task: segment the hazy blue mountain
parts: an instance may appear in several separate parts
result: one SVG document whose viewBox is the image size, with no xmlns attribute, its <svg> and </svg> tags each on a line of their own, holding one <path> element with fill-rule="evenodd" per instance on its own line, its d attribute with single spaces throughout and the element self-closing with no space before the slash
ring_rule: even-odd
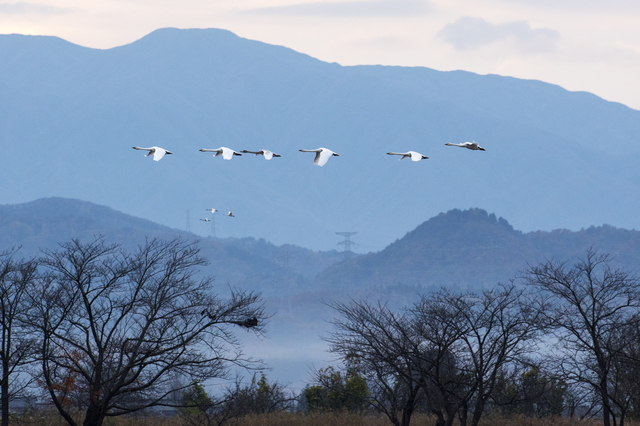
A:
<svg viewBox="0 0 640 426">
<path fill-rule="evenodd" d="M 201 275 L 214 277 L 214 290 L 222 297 L 229 296 L 229 286 L 260 292 L 267 312 L 271 315 L 266 339 L 256 339 L 242 332 L 238 335 L 246 341 L 246 350 L 251 356 L 264 359 L 269 366 L 274 368 L 273 377 L 298 385 L 307 378 L 308 370 L 313 363 L 320 365 L 326 356 L 324 344 L 318 337 L 327 329 L 327 308 L 320 302 L 331 299 L 331 293 L 311 286 L 310 281 L 317 273 L 331 265 L 344 259 L 344 254 L 336 251 L 318 252 L 288 244 L 277 246 L 261 239 L 245 238 L 199 238 L 193 234 L 171 228 L 125 214 L 110 208 L 79 200 L 53 197 L 21 204 L 0 205 L 0 251 L 21 246 L 17 257 L 30 257 L 39 255 L 42 250 L 58 248 L 58 244 L 76 238 L 88 243 L 101 234 L 108 242 L 120 244 L 126 250 L 133 250 L 147 239 L 157 238 L 170 239 L 178 237 L 193 241 L 199 240 L 200 255 L 209 261 L 209 266 L 201 268 Z"/>
<path fill-rule="evenodd" d="M 346 67 L 320 61 L 286 48 L 243 39 L 227 31 L 161 29 L 129 45 L 103 50 L 84 48 L 54 37 L 0 35 L 0 180 L 0 202 L 14 204 L 51 196 L 84 199 L 182 230 L 189 209 L 193 232 L 207 236 L 209 225 L 197 221 L 208 207 L 235 211 L 235 221 L 217 221 L 219 237 L 260 237 L 279 245 L 288 243 L 316 249 L 332 249 L 341 240 L 336 231 L 355 231 L 356 251 L 377 251 L 439 212 L 474 207 L 500 212 L 522 231 L 580 228 L 607 223 L 617 227 L 638 227 L 640 178 L 639 157 L 640 112 L 583 92 L 570 92 L 551 84 L 492 75 L 483 76 L 461 71 L 441 72 L 426 68 L 367 66 Z M 247 155 L 227 161 L 197 151 L 221 146 L 250 150 L 266 148 L 283 155 L 271 161 Z M 314 148 L 325 146 L 341 154 L 322 168 L 311 165 L 313 155 L 297 152 L 301 148 Z M 174 152 L 156 164 L 131 146 L 162 146 Z M 431 159 L 415 163 L 385 155 L 389 151 L 411 150 L 420 151 Z M 488 150 L 477 152 L 444 146 L 444 142 L 460 142 L 475 139 Z"/>
<path fill-rule="evenodd" d="M 405 294 L 407 288 L 414 289 L 414 293 L 446 287 L 451 289 L 477 291 L 520 277 L 529 266 L 551 259 L 572 263 L 583 257 L 590 248 L 600 253 L 610 255 L 613 265 L 633 273 L 640 274 L 640 231 L 627 230 L 608 226 L 591 227 L 574 232 L 568 230 L 540 231 L 526 233 L 516 230 L 504 219 L 480 209 L 471 209 L 463 211 L 456 209 L 439 215 L 428 220 L 379 252 L 371 253 L 331 266 L 317 277 L 312 286 L 332 289 L 336 292 L 355 294 Z"/>
<path fill-rule="evenodd" d="M 215 277 L 215 289 L 224 297 L 232 286 L 261 291 L 267 312 L 271 313 L 267 339 L 252 339 L 247 335 L 247 353 L 263 358 L 274 370 L 271 376 L 300 386 L 307 379 L 310 366 L 321 367 L 332 362 L 320 337 L 329 331 L 332 313 L 323 302 L 350 297 L 355 298 L 383 299 L 396 308 L 412 303 L 420 293 L 443 286 L 454 289 L 475 290 L 517 277 L 527 265 L 552 258 L 572 261 L 591 247 L 612 256 L 615 266 L 640 274 L 640 232 L 607 226 L 591 227 L 575 232 L 564 230 L 525 232 L 516 230 L 504 219 L 477 208 L 466 210 L 452 210 L 433 217 L 380 251 L 344 260 L 344 253 L 314 251 L 288 244 L 277 246 L 264 240 L 249 238 L 201 238 L 198 243 L 202 254 L 210 263 L 201 273 Z M 0 250 L 21 245 L 22 256 L 33 256 L 43 249 L 55 249 L 58 243 L 76 238 L 89 242 L 98 234 L 129 249 L 133 249 L 147 238 L 184 238 L 195 241 L 196 235 L 124 214 L 108 207 L 78 200 L 52 197 L 22 204 L 0 206 Z"/>
<path fill-rule="evenodd" d="M 344 259 L 343 254 L 336 251 L 318 252 L 291 245 L 276 246 L 262 239 L 244 238 L 202 238 L 188 232 L 174 229 L 122 213 L 110 208 L 79 200 L 54 197 L 16 205 L 0 205 L 0 250 L 21 247 L 17 256 L 24 257 L 39 256 L 43 250 L 56 250 L 60 244 L 75 238 L 88 243 L 100 235 L 111 243 L 117 243 L 127 250 L 134 250 L 148 239 L 158 238 L 166 240 L 178 237 L 190 241 L 197 241 L 203 257 L 209 261 L 209 265 L 201 269 L 203 275 L 213 276 L 220 287 L 233 286 L 262 292 L 268 298 L 286 296 L 298 287 L 309 288 L 308 281 L 328 266 Z"/>
</svg>

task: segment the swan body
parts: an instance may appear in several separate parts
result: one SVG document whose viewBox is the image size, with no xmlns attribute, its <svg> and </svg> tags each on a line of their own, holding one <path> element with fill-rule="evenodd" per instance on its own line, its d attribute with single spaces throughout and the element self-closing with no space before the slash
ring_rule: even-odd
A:
<svg viewBox="0 0 640 426">
<path fill-rule="evenodd" d="M 417 152 L 413 151 L 409 151 L 404 153 L 389 152 L 386 154 L 391 155 L 399 155 L 401 156 L 400 160 L 402 160 L 406 158 L 411 158 L 411 160 L 415 162 L 419 161 L 423 159 L 428 159 L 429 157 L 423 155 Z"/>
<path fill-rule="evenodd" d="M 454 146 L 466 148 L 472 150 L 478 150 L 485 151 L 485 149 L 479 146 L 477 142 L 473 141 L 474 142 L 466 142 L 458 144 L 452 143 L 447 143 L 444 145 L 453 146 Z"/>
<path fill-rule="evenodd" d="M 235 217 L 235 214 L 234 216 L 233 212 L 230 211 L 224 215 L 231 217 Z"/>
<path fill-rule="evenodd" d="M 207 218 L 203 218 L 205 219 L 200 219 L 201 221 L 210 222 L 211 222 L 211 220 Z"/>
<path fill-rule="evenodd" d="M 221 156 L 226 160 L 231 160 L 231 159 L 234 155 L 237 156 L 241 156 L 242 154 L 235 151 L 229 148 L 225 147 L 221 147 L 217 149 L 200 149 L 201 152 L 215 152 L 214 156 Z"/>
<path fill-rule="evenodd" d="M 271 151 L 264 149 L 262 149 L 258 151 L 253 151 L 243 150 L 240 152 L 245 153 L 251 153 L 256 155 L 263 155 L 266 160 L 270 160 L 274 157 L 280 157 L 282 156 Z"/>
<path fill-rule="evenodd" d="M 208 211 L 212 213 L 212 214 L 218 211 L 217 209 L 211 208 L 210 209 L 206 209 L 206 211 Z"/>
<path fill-rule="evenodd" d="M 163 158 L 165 154 L 173 154 L 172 152 L 156 146 L 146 148 L 142 147 L 134 146 L 132 149 L 149 151 L 150 152 L 146 155 L 147 157 L 153 155 L 153 159 L 154 161 L 158 161 Z"/>
<path fill-rule="evenodd" d="M 328 149 L 322 147 L 314 150 L 300 149 L 301 152 L 315 152 L 316 154 L 314 160 L 314 164 L 321 167 L 325 165 L 331 156 L 338 156 L 340 155 Z"/>
</svg>

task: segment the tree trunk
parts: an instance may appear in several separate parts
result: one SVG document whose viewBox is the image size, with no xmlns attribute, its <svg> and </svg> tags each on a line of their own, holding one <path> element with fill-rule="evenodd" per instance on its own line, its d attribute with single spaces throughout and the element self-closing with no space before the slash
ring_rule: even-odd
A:
<svg viewBox="0 0 640 426">
<path fill-rule="evenodd" d="M 414 410 L 413 403 L 412 401 L 411 405 L 407 404 L 404 408 L 402 412 L 402 415 L 401 422 L 400 426 L 409 426 L 410 422 L 410 419 Z"/>
<path fill-rule="evenodd" d="M 480 420 L 484 410 L 485 402 L 484 400 L 480 395 L 477 399 L 474 409 L 473 414 L 471 425 L 472 426 L 478 426 Z"/>
<path fill-rule="evenodd" d="M 452 404 L 447 404 L 445 409 L 447 414 L 446 425 L 447 426 L 452 426 L 455 419 L 456 418 L 457 410 L 453 409 L 451 405 Z"/>
<path fill-rule="evenodd" d="M 407 400 L 403 408 L 402 413 L 401 426 L 409 426 L 410 422 L 410 419 L 415 408 L 416 400 L 416 396 L 420 389 L 419 387 L 410 386 L 411 391 Z"/>
<path fill-rule="evenodd" d="M 460 424 L 461 426 L 465 426 L 467 425 L 468 411 L 468 405 L 466 401 L 461 405 L 459 412 L 459 416 Z"/>
<path fill-rule="evenodd" d="M 600 386 L 601 386 L 600 391 L 602 399 L 603 407 L 603 426 L 610 426 L 610 409 L 608 393 L 606 388 L 607 382 L 606 378 L 602 378 Z"/>
<path fill-rule="evenodd" d="M 98 406 L 90 404 L 86 412 L 85 419 L 82 426 L 102 426 L 105 417 L 105 413 L 102 406 Z"/>
<path fill-rule="evenodd" d="M 9 362 L 6 356 L 5 356 L 2 363 L 2 378 L 0 394 L 0 408 L 2 412 L 1 419 L 1 426 L 9 426 L 9 379 L 8 375 L 9 367 Z"/>
<path fill-rule="evenodd" d="M 435 426 L 445 426 L 445 421 L 442 410 L 432 410 L 433 413 L 436 414 L 437 418 L 436 421 Z"/>
</svg>

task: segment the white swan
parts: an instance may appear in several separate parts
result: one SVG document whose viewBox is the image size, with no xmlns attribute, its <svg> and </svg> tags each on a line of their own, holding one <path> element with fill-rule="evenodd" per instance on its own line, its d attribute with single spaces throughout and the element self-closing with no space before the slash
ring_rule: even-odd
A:
<svg viewBox="0 0 640 426">
<path fill-rule="evenodd" d="M 206 211 L 208 211 L 212 213 L 212 214 L 218 211 L 218 210 L 214 208 L 209 208 L 211 209 L 206 209 Z"/>
<path fill-rule="evenodd" d="M 169 151 L 159 147 L 155 146 L 147 148 L 135 146 L 132 149 L 149 151 L 149 153 L 145 156 L 149 156 L 153 155 L 153 160 L 158 162 L 161 158 L 162 159 L 165 154 L 173 154 L 173 153 Z"/>
<path fill-rule="evenodd" d="M 207 218 L 203 218 L 205 219 L 200 219 L 201 221 L 210 222 L 211 222 L 211 220 Z"/>
<path fill-rule="evenodd" d="M 413 151 L 409 151 L 404 153 L 389 152 L 386 154 L 391 155 L 399 155 L 401 156 L 400 160 L 402 160 L 406 158 L 411 158 L 411 160 L 415 162 L 419 161 L 423 159 L 428 159 L 429 157 L 423 155 L 417 152 Z"/>
<path fill-rule="evenodd" d="M 235 214 L 234 216 L 233 212 L 230 211 L 224 215 L 231 217 L 235 217 Z"/>
<path fill-rule="evenodd" d="M 222 156 L 226 160 L 230 160 L 234 155 L 239 156 L 243 155 L 229 148 L 225 147 L 221 147 L 217 149 L 200 149 L 201 152 L 215 152 L 214 156 Z"/>
<path fill-rule="evenodd" d="M 477 142 L 473 141 L 474 142 L 465 142 L 460 144 L 450 143 L 445 143 L 445 145 L 452 146 L 454 146 L 466 148 L 472 150 L 480 150 L 485 151 L 485 149 L 479 146 Z"/>
<path fill-rule="evenodd" d="M 301 152 L 316 152 L 314 163 L 315 164 L 321 167 L 327 163 L 328 159 L 332 156 L 338 156 L 340 155 L 328 149 L 322 147 L 314 150 L 300 149 Z"/>
<path fill-rule="evenodd" d="M 240 152 L 245 153 L 251 153 L 256 155 L 263 155 L 266 160 L 270 160 L 274 157 L 280 157 L 282 156 L 271 151 L 264 149 L 262 149 L 258 151 L 253 151 L 243 150 Z"/>
</svg>

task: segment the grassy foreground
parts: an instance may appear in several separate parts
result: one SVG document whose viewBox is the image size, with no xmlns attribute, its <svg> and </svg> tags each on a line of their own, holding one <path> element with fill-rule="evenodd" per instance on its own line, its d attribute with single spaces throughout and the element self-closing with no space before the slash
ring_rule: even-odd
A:
<svg viewBox="0 0 640 426">
<path fill-rule="evenodd" d="M 388 426 L 393 425 L 386 416 L 378 415 L 362 415 L 346 413 L 327 413 L 306 415 L 299 413 L 278 412 L 280 413 L 247 416 L 237 419 L 233 419 L 223 424 L 230 426 Z M 600 426 L 603 421 L 574 419 L 573 422 L 568 418 L 559 417 L 529 418 L 522 416 L 515 416 L 508 418 L 492 415 L 486 415 L 480 423 L 480 426 Z M 132 416 L 127 417 L 107 418 L 104 423 L 105 426 L 194 426 L 178 417 Z M 47 415 L 34 416 L 24 422 L 14 422 L 15 426 L 27 424 L 31 426 L 67 426 L 66 422 L 55 413 Z M 411 426 L 433 426 L 435 422 L 435 417 L 423 414 L 417 414 L 412 417 Z M 640 426 L 640 423 L 633 421 L 626 421 L 624 425 L 633 426 Z M 203 424 L 200 426 L 216 426 Z M 456 421 L 453 425 L 460 425 Z"/>
</svg>

